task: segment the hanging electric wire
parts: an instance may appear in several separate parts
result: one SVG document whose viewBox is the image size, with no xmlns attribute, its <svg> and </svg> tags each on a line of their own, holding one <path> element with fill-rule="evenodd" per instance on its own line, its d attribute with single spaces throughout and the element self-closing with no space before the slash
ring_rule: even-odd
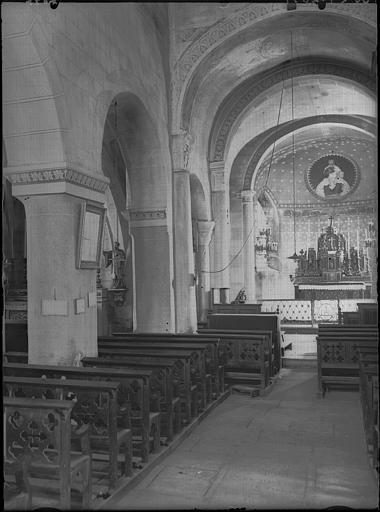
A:
<svg viewBox="0 0 380 512">
<path fill-rule="evenodd" d="M 294 128 L 292 134 L 292 171 L 293 205 L 293 234 L 294 250 L 294 254 L 288 258 L 290 259 L 297 260 L 298 258 L 296 248 L 296 192 L 295 169 L 295 139 Z M 293 123 L 294 121 L 294 91 L 293 74 L 291 77 L 291 117 Z M 290 32 L 291 59 L 293 60 L 293 39 L 292 32 Z"/>
<path fill-rule="evenodd" d="M 242 245 L 238 251 L 229 262 L 226 266 L 221 269 L 213 271 L 209 271 L 203 270 L 200 272 L 211 274 L 221 273 L 231 266 L 232 264 L 237 258 L 240 255 L 251 236 L 254 231 L 255 224 L 253 223 L 250 230 L 245 240 Z M 275 147 L 275 140 L 273 145 L 267 174 L 265 184 L 263 188 L 265 188 L 267 185 L 272 167 L 272 164 Z M 279 108 L 278 112 L 276 128 L 278 128 L 279 124 L 283 98 L 284 86 L 284 80 L 282 83 L 282 88 L 280 98 Z"/>
</svg>

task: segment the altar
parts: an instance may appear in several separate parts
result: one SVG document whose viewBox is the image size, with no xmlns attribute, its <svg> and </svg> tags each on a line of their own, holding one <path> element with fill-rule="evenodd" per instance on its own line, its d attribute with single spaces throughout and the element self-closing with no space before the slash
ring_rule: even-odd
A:
<svg viewBox="0 0 380 512">
<path fill-rule="evenodd" d="M 333 218 L 329 217 L 330 222 L 318 239 L 316 248 L 310 247 L 305 251 L 301 250 L 297 260 L 297 268 L 293 280 L 296 300 L 321 300 L 366 299 L 372 297 L 372 278 L 369 267 L 368 249 L 373 244 L 373 240 L 368 237 L 363 248 L 350 246 L 349 242 L 342 233 L 338 233 L 332 224 Z M 371 235 L 375 232 L 370 224 L 369 231 Z"/>
</svg>

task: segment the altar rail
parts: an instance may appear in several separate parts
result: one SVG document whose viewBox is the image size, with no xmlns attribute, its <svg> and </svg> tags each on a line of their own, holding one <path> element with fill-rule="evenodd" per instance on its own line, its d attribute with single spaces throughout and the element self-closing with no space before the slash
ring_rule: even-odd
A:
<svg viewBox="0 0 380 512">
<path fill-rule="evenodd" d="M 264 299 L 260 301 L 262 313 L 279 313 L 281 324 L 290 324 L 295 323 L 306 324 L 324 322 L 338 323 L 338 304 L 342 313 L 349 312 L 358 312 L 358 304 L 365 303 L 376 303 L 376 299 L 351 299 L 331 300 L 295 300 L 291 299 L 275 300 L 270 300 Z"/>
</svg>

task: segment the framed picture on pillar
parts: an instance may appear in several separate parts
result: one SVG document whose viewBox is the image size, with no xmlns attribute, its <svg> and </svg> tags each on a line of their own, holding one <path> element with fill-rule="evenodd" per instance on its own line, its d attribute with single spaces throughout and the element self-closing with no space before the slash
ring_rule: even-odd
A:
<svg viewBox="0 0 380 512">
<path fill-rule="evenodd" d="M 89 203 L 82 204 L 81 210 L 77 251 L 77 260 L 76 262 L 77 268 L 83 268 L 94 269 L 100 267 L 101 253 L 105 220 L 105 215 L 106 209 Z"/>
</svg>

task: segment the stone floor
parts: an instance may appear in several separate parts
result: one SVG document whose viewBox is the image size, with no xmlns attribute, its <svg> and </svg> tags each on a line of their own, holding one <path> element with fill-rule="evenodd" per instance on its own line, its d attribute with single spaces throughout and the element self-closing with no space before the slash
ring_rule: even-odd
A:
<svg viewBox="0 0 380 512">
<path fill-rule="evenodd" d="M 378 508 L 377 480 L 370 465 L 364 440 L 359 393 L 354 391 L 331 391 L 322 399 L 316 397 L 317 379 L 315 369 L 283 369 L 270 394 L 264 397 L 252 398 L 245 395 L 233 394 L 209 414 L 179 446 L 176 450 L 155 467 L 136 487 L 108 501 L 103 508 L 128 510 L 212 509 L 246 508 L 251 509 L 322 509 L 335 506 L 344 506 L 356 509 Z"/>
</svg>

